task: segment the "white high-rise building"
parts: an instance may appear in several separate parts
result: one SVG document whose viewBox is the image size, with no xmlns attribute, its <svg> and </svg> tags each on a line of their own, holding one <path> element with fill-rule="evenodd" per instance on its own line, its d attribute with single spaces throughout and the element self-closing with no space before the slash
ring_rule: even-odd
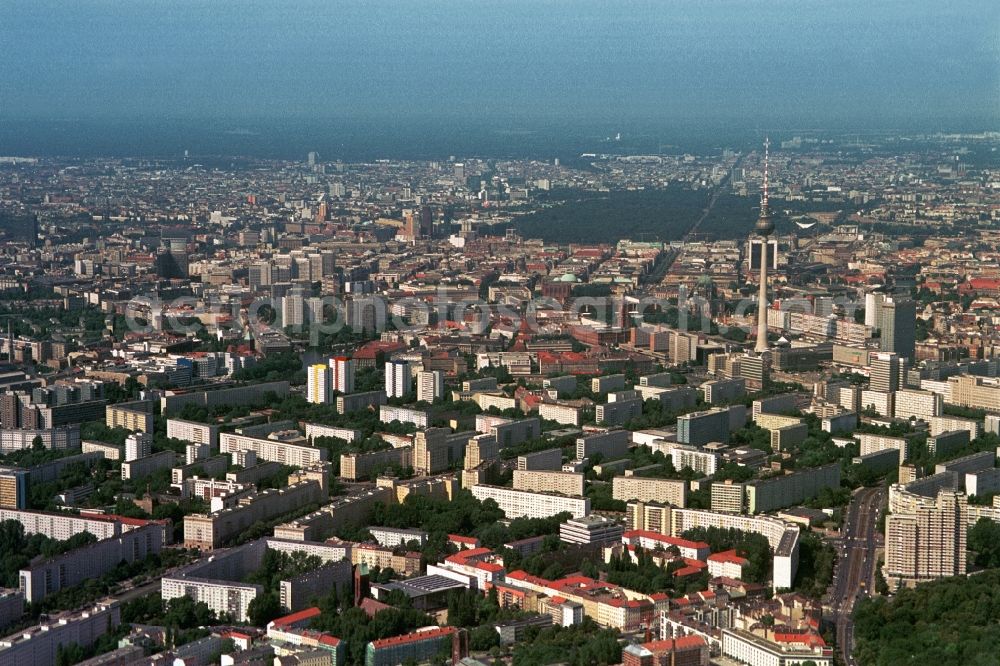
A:
<svg viewBox="0 0 1000 666">
<path fill-rule="evenodd" d="M 402 397 L 411 391 L 412 383 L 412 371 L 409 362 L 396 360 L 387 362 L 385 366 L 385 389 L 387 397 Z"/>
<path fill-rule="evenodd" d="M 896 392 L 895 399 L 894 417 L 904 419 L 914 418 L 928 421 L 933 417 L 941 416 L 943 409 L 943 399 L 941 395 L 928 391 L 905 389 Z"/>
<path fill-rule="evenodd" d="M 424 371 L 417 374 L 417 397 L 418 401 L 432 402 L 438 398 L 443 397 L 444 393 L 444 373 L 441 371 Z"/>
<path fill-rule="evenodd" d="M 884 302 L 885 298 L 883 293 L 872 292 L 865 294 L 865 317 L 864 325 L 877 328 L 879 324 L 879 319 L 881 308 Z"/>
<path fill-rule="evenodd" d="M 307 375 L 307 401 L 316 404 L 327 404 L 331 402 L 331 379 L 332 373 L 331 368 L 323 364 L 314 364 L 308 368 Z"/>
<path fill-rule="evenodd" d="M 341 356 L 330 359 L 331 379 L 331 390 L 338 391 L 342 394 L 351 394 L 354 390 L 355 367 L 353 360 L 347 357 Z"/>
<path fill-rule="evenodd" d="M 133 433 L 126 438 L 125 445 L 125 462 L 129 462 L 150 456 L 151 455 L 153 438 L 152 434 L 146 433 Z"/>
<path fill-rule="evenodd" d="M 282 300 L 282 313 L 281 323 L 283 327 L 294 326 L 302 327 L 305 322 L 305 298 L 299 293 L 286 295 Z"/>
<path fill-rule="evenodd" d="M 885 392 L 895 391 L 904 388 L 904 381 L 906 370 L 905 360 L 900 358 L 897 354 L 890 352 L 881 352 L 874 355 L 870 365 L 870 390 Z"/>
<path fill-rule="evenodd" d="M 316 325 L 324 323 L 324 301 L 320 298 L 312 297 L 314 298 L 307 298 L 304 303 L 310 325 Z"/>
<path fill-rule="evenodd" d="M 907 512 L 893 512 L 886 520 L 886 558 L 883 573 L 892 590 L 903 584 L 965 574 L 967 566 L 967 536 L 969 507 L 966 494 L 951 490 L 939 490 L 935 497 L 918 497 L 914 503 L 913 511 Z"/>
</svg>

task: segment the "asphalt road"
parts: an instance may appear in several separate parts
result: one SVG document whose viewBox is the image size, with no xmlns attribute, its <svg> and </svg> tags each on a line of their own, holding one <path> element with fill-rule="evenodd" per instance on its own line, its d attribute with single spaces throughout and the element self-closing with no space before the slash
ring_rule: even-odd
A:
<svg viewBox="0 0 1000 666">
<path fill-rule="evenodd" d="M 844 522 L 840 547 L 832 584 L 831 605 L 836 615 L 837 631 L 837 642 L 843 663 L 852 666 L 857 663 L 853 658 L 854 636 L 853 612 L 855 604 L 860 595 L 867 594 L 874 582 L 877 549 L 881 546 L 881 537 L 877 534 L 876 529 L 885 499 L 885 488 L 865 488 L 854 494 Z"/>
</svg>

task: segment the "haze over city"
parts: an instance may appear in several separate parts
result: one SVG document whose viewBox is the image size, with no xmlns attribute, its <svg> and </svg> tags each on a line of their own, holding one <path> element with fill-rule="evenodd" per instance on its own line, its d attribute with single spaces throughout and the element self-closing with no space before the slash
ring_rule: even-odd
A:
<svg viewBox="0 0 1000 666">
<path fill-rule="evenodd" d="M 178 2 L 160 3 L 13 1 L 0 8 L 0 39 L 6 45 L 0 85 L 1 148 L 35 140 L 49 153 L 114 152 L 115 134 L 130 153 L 164 154 L 186 141 L 218 152 L 246 153 L 286 157 L 307 138 L 327 153 L 363 149 L 362 135 L 371 135 L 385 155 L 423 150 L 424 158 L 473 145 L 477 136 L 492 149 L 521 153 L 576 148 L 583 141 L 617 132 L 662 141 L 759 139 L 759 132 L 821 128 L 844 130 L 984 130 L 996 125 L 1000 106 L 1000 72 L 997 65 L 999 10 L 990 2 L 745 2 L 689 3 L 522 0 L 500 3 L 435 0 L 424 2 Z"/>
</svg>

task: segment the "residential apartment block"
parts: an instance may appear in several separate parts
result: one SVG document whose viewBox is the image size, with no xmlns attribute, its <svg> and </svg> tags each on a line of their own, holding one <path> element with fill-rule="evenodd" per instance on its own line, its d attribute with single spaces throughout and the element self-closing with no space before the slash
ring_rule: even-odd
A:
<svg viewBox="0 0 1000 666">
<path fill-rule="evenodd" d="M 632 476 L 615 476 L 612 481 L 612 497 L 617 500 L 625 501 L 656 502 L 668 503 L 677 507 L 686 507 L 688 483 L 682 480 L 664 479 L 650 477 Z"/>
<path fill-rule="evenodd" d="M 569 496 L 583 496 L 585 487 L 585 476 L 581 473 L 554 471 L 513 470 L 513 489 L 536 492 L 556 493 Z"/>
<path fill-rule="evenodd" d="M 274 437 L 278 433 L 273 433 L 267 438 L 252 437 L 233 433 L 221 433 L 219 439 L 219 453 L 232 453 L 242 451 L 253 451 L 259 459 L 276 462 L 281 464 L 299 467 L 306 467 L 326 459 L 327 449 L 309 446 L 304 438 L 299 438 L 289 441 L 283 441 Z"/>
<path fill-rule="evenodd" d="M 530 518 L 547 518 L 562 512 L 569 512 L 575 519 L 590 514 L 590 499 L 583 497 L 572 497 L 519 490 L 489 485 L 475 485 L 470 489 L 478 500 L 493 499 L 504 512 L 508 519 L 521 517 Z"/>
</svg>

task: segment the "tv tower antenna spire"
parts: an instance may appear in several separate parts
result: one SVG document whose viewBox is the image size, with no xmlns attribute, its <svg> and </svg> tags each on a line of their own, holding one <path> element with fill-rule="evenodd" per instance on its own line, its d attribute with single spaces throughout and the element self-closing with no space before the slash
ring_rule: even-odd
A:
<svg viewBox="0 0 1000 666">
<path fill-rule="evenodd" d="M 769 139 L 765 138 L 764 146 L 765 148 L 764 154 L 763 177 L 761 196 L 761 203 L 759 216 L 755 226 L 755 231 L 760 235 L 765 237 L 770 235 L 774 231 L 774 227 L 769 208 Z"/>
<path fill-rule="evenodd" d="M 769 138 L 765 136 L 764 148 L 765 146 L 764 157 L 763 182 L 761 200 L 762 209 L 763 208 L 768 206 L 769 173 Z"/>
<path fill-rule="evenodd" d="M 760 237 L 760 268 L 759 283 L 757 329 L 755 348 L 756 354 L 762 354 L 768 351 L 767 334 L 767 280 L 769 236 L 774 232 L 774 226 L 769 209 L 768 192 L 769 184 L 768 180 L 769 164 L 769 139 L 765 138 L 765 144 L 763 177 L 760 212 L 755 225 L 755 230 Z"/>
</svg>

